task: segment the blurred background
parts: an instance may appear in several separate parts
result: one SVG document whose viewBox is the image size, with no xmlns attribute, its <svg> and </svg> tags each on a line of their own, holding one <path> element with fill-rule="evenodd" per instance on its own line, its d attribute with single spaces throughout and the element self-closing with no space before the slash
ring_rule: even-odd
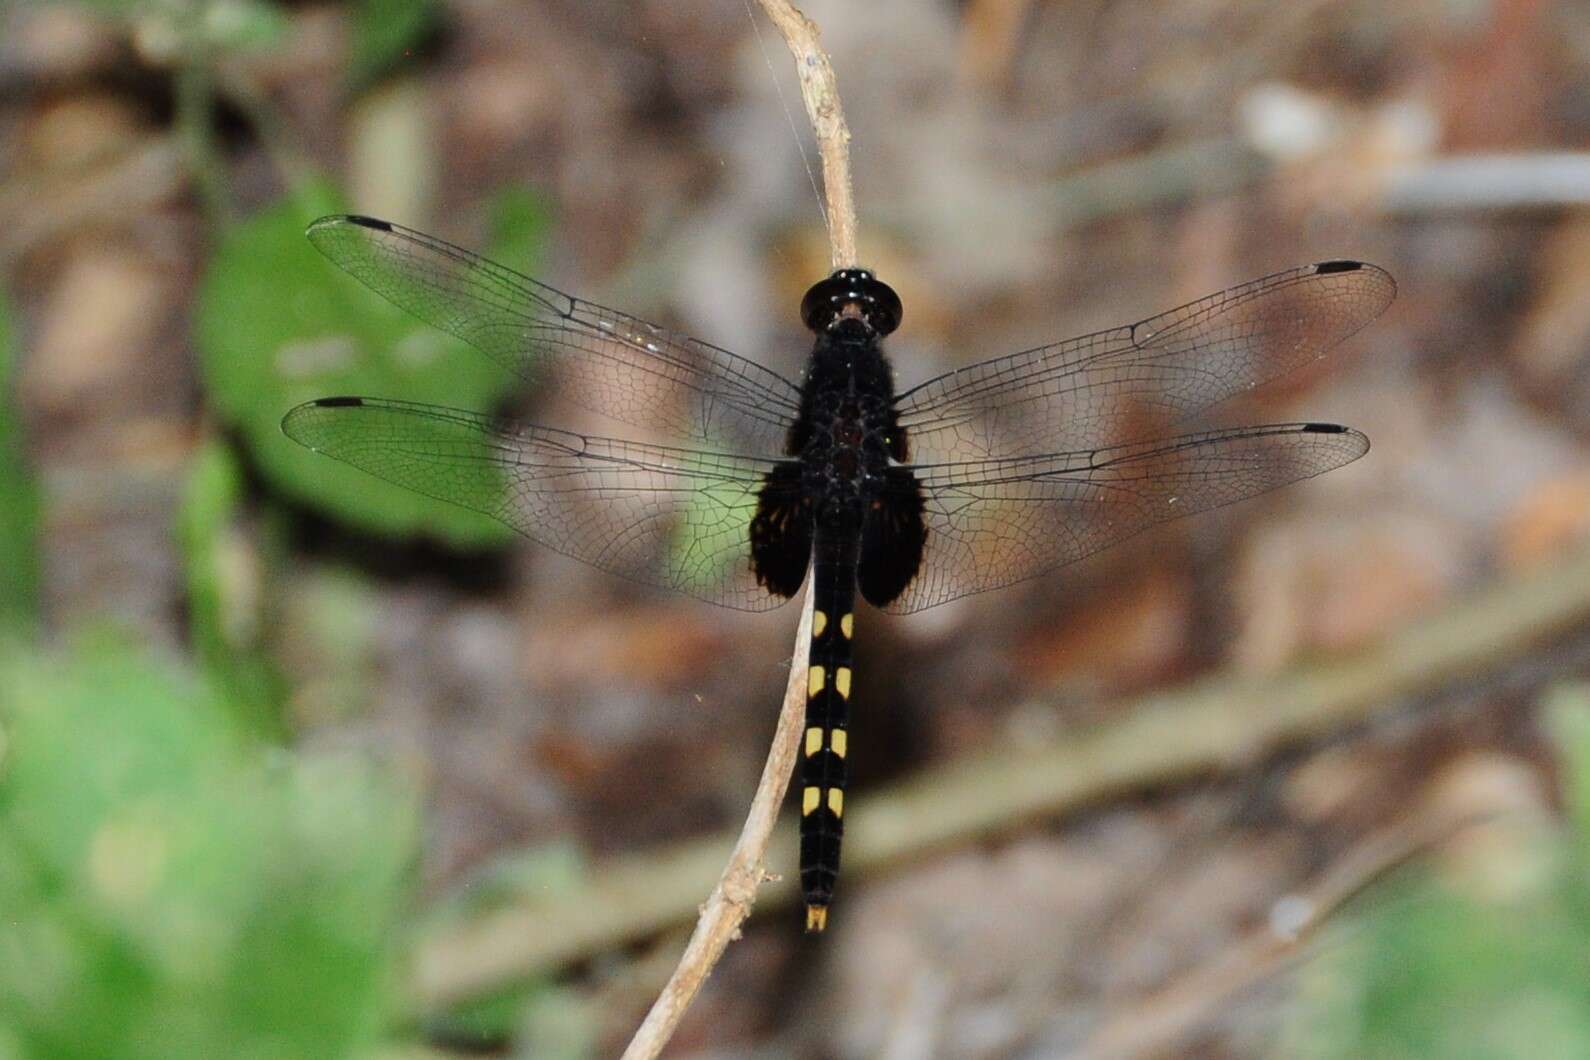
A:
<svg viewBox="0 0 1590 1060">
<path fill-rule="evenodd" d="M 296 448 L 277 429 L 289 406 L 324 394 L 361 393 L 485 410 L 534 401 L 483 357 L 384 304 L 321 259 L 301 236 L 313 217 L 348 208 L 429 231 L 581 295 L 661 321 L 793 375 L 810 349 L 794 309 L 828 264 L 807 125 L 783 40 L 741 0 L 100 0 L 0 4 L 0 987 L 0 1058 L 580 1057 L 616 1054 L 670 970 L 751 799 L 787 675 L 797 608 L 747 615 L 637 588 Z M 697 1057 L 1590 1056 L 1590 553 L 1590 4 L 1516 0 L 1171 3 L 1167 0 L 811 0 L 848 112 L 864 260 L 899 290 L 907 315 L 890 348 L 902 387 L 972 361 L 1125 322 L 1293 264 L 1345 256 L 1382 264 L 1401 284 L 1390 312 L 1317 365 L 1217 412 L 1216 421 L 1339 420 L 1372 437 L 1369 456 L 1324 478 L 1160 530 L 1059 574 L 905 618 L 859 614 L 847 867 L 826 936 L 805 938 L 786 883 L 772 888 L 687 1017 L 670 1055 Z M 795 844 L 783 834 L 769 869 L 791 876 Z"/>
</svg>

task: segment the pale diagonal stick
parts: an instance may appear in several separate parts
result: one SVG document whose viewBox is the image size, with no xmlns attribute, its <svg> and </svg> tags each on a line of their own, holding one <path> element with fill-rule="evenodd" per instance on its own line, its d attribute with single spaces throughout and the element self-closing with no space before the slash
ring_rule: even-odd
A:
<svg viewBox="0 0 1590 1060">
<path fill-rule="evenodd" d="M 804 104 L 815 134 L 822 165 L 824 189 L 827 202 L 832 262 L 834 270 L 858 265 L 856 245 L 856 216 L 849 162 L 850 133 L 843 114 L 834 73 L 829 57 L 820 45 L 816 26 L 787 0 L 758 0 L 783 37 L 794 56 Z"/>
<path fill-rule="evenodd" d="M 762 863 L 793 770 L 804 721 L 807 687 L 805 663 L 809 653 L 813 610 L 809 570 L 808 585 L 792 659 L 791 673 L 774 738 L 748 817 L 722 876 L 701 909 L 695 930 L 677 967 L 623 1054 L 624 1060 L 648 1060 L 661 1052 L 703 983 L 749 915 L 759 886 L 767 876 Z M 783 36 L 795 57 L 803 99 L 819 145 L 827 202 L 832 261 L 836 269 L 856 265 L 855 214 L 849 170 L 849 131 L 844 120 L 831 63 L 819 45 L 815 26 L 786 0 L 761 0 L 762 5 Z"/>
<path fill-rule="evenodd" d="M 811 593 L 808 587 L 798 630 L 790 677 L 771 748 L 746 821 L 723 874 L 700 911 L 697 925 L 676 969 L 623 1054 L 624 1060 L 641 1060 L 658 1056 L 701 986 L 750 913 L 758 888 L 765 878 L 764 857 L 793 770 L 804 720 L 807 681 L 804 663 L 809 651 L 813 610 Z"/>
</svg>

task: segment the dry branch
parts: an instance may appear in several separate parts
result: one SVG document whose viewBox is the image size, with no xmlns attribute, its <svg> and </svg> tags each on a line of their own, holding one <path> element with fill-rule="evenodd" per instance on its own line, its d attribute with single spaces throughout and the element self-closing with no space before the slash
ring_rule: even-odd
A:
<svg viewBox="0 0 1590 1060">
<path fill-rule="evenodd" d="M 831 62 L 820 44 L 817 27 L 787 0 L 758 0 L 781 33 L 794 56 L 804 105 L 816 136 L 822 167 L 833 268 L 837 270 L 858 265 L 856 243 L 856 216 L 849 162 L 850 133 L 844 117 Z"/>
<path fill-rule="evenodd" d="M 1119 794 L 1203 776 L 1233 773 L 1282 749 L 1327 736 L 1460 684 L 1494 675 L 1563 638 L 1590 628 L 1590 548 L 1491 588 L 1361 650 L 1264 678 L 1220 676 L 1119 704 L 1105 713 L 1118 720 L 1030 751 L 995 753 L 925 771 L 909 782 L 870 792 L 847 816 L 846 872 L 860 876 L 933 850 L 1008 831 L 1034 819 L 1081 807 Z M 414 989 L 422 1006 L 433 1009 L 481 994 L 523 976 L 545 972 L 688 921 L 733 838 L 718 836 L 679 845 L 662 854 L 618 860 L 598 872 L 589 887 L 552 900 L 502 909 L 442 929 L 422 943 Z M 795 898 L 793 886 L 779 884 L 763 892 L 763 905 L 780 905 Z M 773 840 L 791 850 L 793 835 L 779 829 Z"/>
<path fill-rule="evenodd" d="M 699 915 L 697 924 L 680 962 L 623 1054 L 624 1060 L 648 1060 L 662 1051 L 700 988 L 751 911 L 761 884 L 769 878 L 763 861 L 795 763 L 806 705 L 805 663 L 810 647 L 813 607 L 810 570 L 786 691 L 775 734 L 748 816 L 730 858 Z M 760 0 L 795 56 L 802 96 L 817 139 L 823 169 L 828 225 L 834 269 L 856 264 L 855 213 L 849 168 L 849 133 L 840 104 L 832 65 L 818 42 L 816 27 L 786 0 Z"/>
<path fill-rule="evenodd" d="M 790 675 L 772 745 L 747 818 L 726 867 L 701 910 L 697 925 L 676 969 L 623 1054 L 624 1060 L 640 1060 L 658 1055 L 727 946 L 738 934 L 756 899 L 758 888 L 768 878 L 763 861 L 793 769 L 804 720 L 806 689 L 804 660 L 809 650 L 813 610 L 812 593 L 807 589 Z"/>
</svg>

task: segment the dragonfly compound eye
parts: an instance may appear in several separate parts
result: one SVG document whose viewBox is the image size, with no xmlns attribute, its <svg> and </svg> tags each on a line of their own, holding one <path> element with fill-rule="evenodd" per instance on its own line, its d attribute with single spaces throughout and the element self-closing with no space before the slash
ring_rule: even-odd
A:
<svg viewBox="0 0 1590 1060">
<path fill-rule="evenodd" d="M 897 294 L 886 284 L 876 279 L 870 271 L 863 269 L 838 270 L 828 278 L 814 285 L 804 297 L 801 308 L 801 318 L 808 328 L 819 333 L 827 329 L 853 305 L 872 330 L 882 337 L 897 329 L 902 317 L 902 306 Z"/>
</svg>

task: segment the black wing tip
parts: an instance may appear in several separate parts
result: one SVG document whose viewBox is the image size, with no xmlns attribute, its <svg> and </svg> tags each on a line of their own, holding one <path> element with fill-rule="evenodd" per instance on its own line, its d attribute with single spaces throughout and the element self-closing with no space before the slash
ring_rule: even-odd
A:
<svg viewBox="0 0 1590 1060">
<path fill-rule="evenodd" d="M 1397 292 L 1397 284 L 1395 278 L 1384 269 L 1372 263 L 1349 259 L 1336 259 L 1315 263 L 1312 267 L 1314 275 L 1326 275 L 1362 272 L 1375 278 L 1383 287 L 1385 296 L 1381 309 L 1376 311 L 1376 315 L 1395 299 Z"/>
<path fill-rule="evenodd" d="M 314 449 L 313 443 L 302 437 L 304 426 L 304 416 L 311 410 L 319 408 L 357 408 L 366 406 L 366 399 L 353 396 L 334 396 L 304 402 L 290 409 L 283 417 L 279 426 L 283 434 L 291 439 Z"/>
<path fill-rule="evenodd" d="M 350 214 L 334 214 L 321 217 L 312 222 L 306 229 L 306 236 L 326 229 L 346 225 L 354 225 L 378 231 L 389 232 L 393 231 L 393 225 L 389 222 L 364 215 Z"/>
<path fill-rule="evenodd" d="M 1348 438 L 1362 448 L 1352 459 L 1354 460 L 1369 452 L 1371 445 L 1370 439 L 1362 432 L 1354 428 L 1334 423 L 1310 422 L 1301 425 L 1301 433 L 1338 435 Z"/>
</svg>

